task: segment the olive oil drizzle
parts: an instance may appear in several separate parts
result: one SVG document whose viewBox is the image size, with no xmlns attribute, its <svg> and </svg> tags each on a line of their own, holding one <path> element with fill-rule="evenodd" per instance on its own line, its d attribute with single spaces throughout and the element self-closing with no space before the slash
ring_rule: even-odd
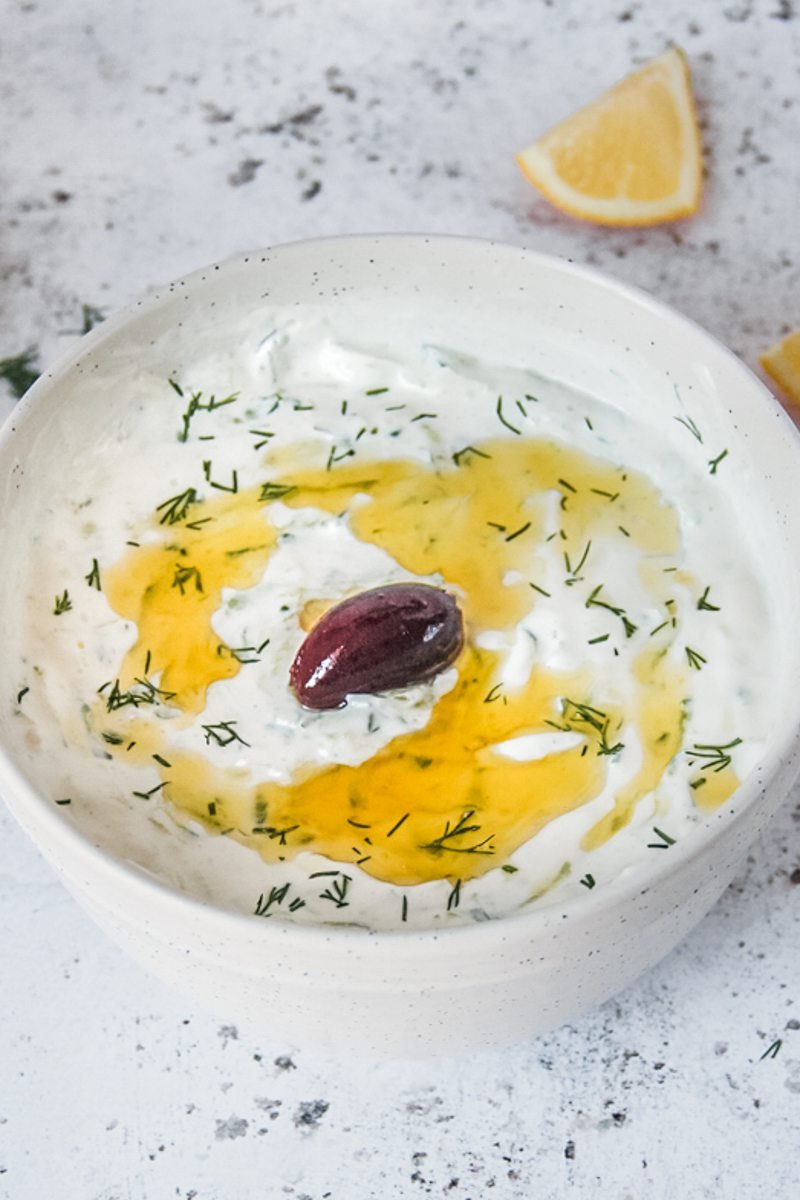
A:
<svg viewBox="0 0 800 1200">
<path fill-rule="evenodd" d="M 642 764 L 582 840 L 584 850 L 598 848 L 631 820 L 642 797 L 657 794 L 661 778 L 682 745 L 690 667 L 682 651 L 679 666 L 664 652 L 676 635 L 672 568 L 681 550 L 677 515 L 644 476 L 547 440 L 522 437 L 514 427 L 512 435 L 468 447 L 432 468 L 401 459 L 354 462 L 332 453 L 319 469 L 300 464 L 289 451 L 267 453 L 268 481 L 252 489 L 220 486 L 206 463 L 205 480 L 223 494 L 203 497 L 192 487 L 158 506 L 145 544 L 131 546 L 116 565 L 103 568 L 103 589 L 114 610 L 137 625 L 138 638 L 120 668 L 113 696 L 136 695 L 144 679 L 152 689 L 155 705 L 111 704 L 100 695 L 96 723 L 111 751 L 158 769 L 162 784 L 139 797 L 160 796 L 214 833 L 227 833 L 275 863 L 309 850 L 402 887 L 444 878 L 457 885 L 507 861 L 508 857 L 553 819 L 598 798 L 631 730 L 638 736 Z M 401 735 L 360 765 L 300 771 L 289 786 L 254 782 L 240 766 L 214 766 L 203 754 L 204 742 L 251 744 L 258 735 L 242 715 L 218 726 L 200 725 L 208 688 L 259 660 L 225 644 L 211 626 L 225 588 L 245 589 L 259 582 L 279 536 L 269 519 L 271 502 L 345 516 L 354 535 L 387 551 L 403 568 L 426 580 L 439 579 L 459 596 L 469 634 L 454 687 L 437 701 L 424 729 Z M 634 658 L 635 702 L 630 711 L 609 699 L 591 668 L 554 672 L 536 666 L 521 688 L 499 687 L 503 655 L 479 648 L 476 638 L 485 630 L 511 632 L 548 591 L 537 584 L 548 562 L 555 497 L 565 602 L 582 603 L 597 618 L 596 651 L 612 653 L 638 630 L 615 596 L 614 580 L 598 578 L 594 566 L 603 540 L 625 536 L 648 566 L 639 575 L 665 619 L 659 645 L 651 642 Z M 522 735 L 553 732 L 553 727 L 581 734 L 581 742 L 534 761 L 517 762 L 498 751 L 499 744 Z M 707 807 L 721 803 L 737 784 L 728 764 L 691 798 Z M 169 726 L 198 732 L 197 751 L 178 750 L 169 741 Z M 304 628 L 340 597 L 322 597 L 296 616 Z M 337 908 L 346 903 L 347 883 L 329 894 Z M 280 901 L 266 899 L 264 916 Z"/>
</svg>

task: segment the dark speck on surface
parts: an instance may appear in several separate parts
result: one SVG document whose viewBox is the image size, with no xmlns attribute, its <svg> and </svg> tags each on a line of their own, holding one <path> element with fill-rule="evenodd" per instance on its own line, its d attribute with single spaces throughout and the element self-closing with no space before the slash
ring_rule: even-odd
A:
<svg viewBox="0 0 800 1200">
<path fill-rule="evenodd" d="M 246 1136 L 249 1127 L 249 1123 L 246 1119 L 233 1115 L 226 1120 L 216 1120 L 215 1138 L 219 1140 L 234 1139 Z"/>
<path fill-rule="evenodd" d="M 212 102 L 205 102 L 203 105 L 205 112 L 204 120 L 209 124 L 223 124 L 231 122 L 235 115 L 235 110 L 224 110 Z"/>
<path fill-rule="evenodd" d="M 288 1071 L 296 1069 L 296 1065 L 290 1057 L 286 1055 L 275 1057 L 274 1064 L 280 1071 Z"/>
<path fill-rule="evenodd" d="M 564 1153 L 564 1157 L 569 1160 L 574 1160 L 575 1156 L 575 1144 L 573 1140 L 569 1140 L 565 1146 Z"/>
<path fill-rule="evenodd" d="M 263 163 L 262 159 L 245 159 L 239 165 L 237 169 L 228 176 L 228 181 L 231 186 L 236 187 L 249 183 L 254 179 L 258 170 Z"/>
<path fill-rule="evenodd" d="M 301 1102 L 294 1116 L 294 1123 L 297 1127 L 310 1130 L 316 1128 L 329 1107 L 329 1102 L 322 1100 L 314 1100 Z"/>
<path fill-rule="evenodd" d="M 303 191 L 301 194 L 303 200 L 308 201 L 316 197 L 322 189 L 322 183 L 318 180 L 313 180 Z"/>
</svg>

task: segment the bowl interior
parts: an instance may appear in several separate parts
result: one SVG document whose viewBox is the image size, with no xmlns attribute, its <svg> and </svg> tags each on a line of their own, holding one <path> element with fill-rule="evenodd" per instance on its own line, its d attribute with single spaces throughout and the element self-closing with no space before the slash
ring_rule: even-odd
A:
<svg viewBox="0 0 800 1200">
<path fill-rule="evenodd" d="M 739 534 L 762 569 L 770 595 L 772 631 L 782 649 L 774 685 L 781 702 L 769 755 L 778 761 L 797 736 L 800 708 L 795 697 L 800 658 L 795 616 L 800 606 L 800 492 L 792 485 L 800 465 L 800 437 L 778 404 L 738 360 L 696 326 L 639 293 L 573 265 L 515 248 L 459 239 L 396 236 L 299 243 L 248 256 L 202 271 L 159 291 L 100 326 L 38 382 L 20 406 L 0 441 L 0 483 L 4 515 L 0 551 L 7 568 L 3 603 L 4 633 L 0 640 L 0 668 L 10 702 L 16 682 L 11 668 L 16 603 L 41 491 L 58 487 L 59 462 L 91 453 L 101 454 L 108 430 L 132 427 L 137 415 L 129 393 L 114 386 L 121 373 L 140 380 L 178 378 L 195 363 L 199 345 L 208 358 L 227 354 L 232 329 L 256 346 L 275 307 L 300 307 L 332 314 L 339 328 L 357 330 L 370 325 L 378 308 L 383 325 L 372 344 L 383 353 L 398 355 L 422 342 L 453 347 L 493 363 L 528 369 L 595 397 L 654 429 L 666 455 L 683 455 L 702 471 L 725 450 L 718 477 L 735 513 Z M 0 713 L 3 763 L 26 774 L 35 791 L 39 784 L 35 764 L 20 756 L 11 735 L 13 704 L 8 702 Z M 162 876 L 158 848 L 144 837 L 129 858 Z M 65 819 L 47 797 L 31 797 L 53 823 Z M 690 422 L 702 435 L 686 434 Z"/>
</svg>

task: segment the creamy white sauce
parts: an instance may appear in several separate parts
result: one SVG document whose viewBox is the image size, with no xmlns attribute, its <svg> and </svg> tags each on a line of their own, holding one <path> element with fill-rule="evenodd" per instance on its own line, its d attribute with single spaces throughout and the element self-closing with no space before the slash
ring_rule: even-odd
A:
<svg viewBox="0 0 800 1200">
<path fill-rule="evenodd" d="M 399 927 L 401 895 L 409 894 L 406 928 L 500 917 L 529 904 L 590 892 L 579 882 L 589 874 L 602 886 L 648 854 L 655 825 L 678 841 L 703 819 L 692 802 L 688 756 L 679 752 L 652 796 L 641 801 L 630 824 L 591 854 L 579 849 L 582 836 L 611 807 L 615 792 L 634 777 L 643 757 L 634 728 L 625 729 L 625 751 L 609 759 L 606 786 L 594 801 L 553 821 L 512 856 L 513 873 L 495 869 L 463 886 L 459 907 L 448 910 L 449 883 L 444 880 L 405 889 L 374 880 L 353 863 L 339 864 L 309 853 L 275 866 L 225 837 L 213 837 L 156 800 L 145 809 L 130 796 L 158 785 L 158 772 L 105 757 L 86 733 L 83 708 L 95 703 L 99 686 L 115 675 L 136 633 L 83 578 L 93 560 L 116 562 L 129 539 L 144 541 L 143 527 L 164 498 L 203 481 L 203 461 L 213 460 L 213 479 L 226 480 L 237 470 L 240 489 L 265 480 L 264 451 L 255 454 L 253 429 L 271 429 L 270 449 L 302 444 L 313 466 L 352 452 L 347 460 L 404 457 L 428 464 L 447 461 L 465 445 L 505 435 L 496 413 L 497 395 L 533 394 L 538 399 L 513 417 L 524 436 L 550 438 L 645 473 L 680 513 L 684 565 L 709 587 L 718 612 L 701 611 L 688 591 L 677 609 L 681 635 L 668 653 L 681 656 L 687 644 L 701 648 L 707 665 L 691 674 L 692 698 L 682 745 L 741 740 L 734 767 L 742 778 L 762 756 L 771 724 L 774 657 L 766 597 L 717 476 L 689 465 L 688 455 L 601 401 L 522 370 L 480 362 L 446 347 L 423 346 L 400 359 L 336 328 L 335 319 L 264 311 L 230 332 L 229 353 L 201 354 L 181 378 L 184 389 L 239 397 L 229 406 L 195 415 L 186 444 L 175 439 L 186 403 L 162 377 L 129 369 L 120 372 L 114 417 L 106 427 L 87 432 L 84 452 L 63 461 L 58 477 L 37 497 L 32 544 L 11 621 L 18 633 L 19 663 L 9 687 L 30 689 L 19 703 L 15 727 L 19 755 L 49 795 L 73 801 L 61 811 L 93 841 L 182 890 L 251 913 L 259 896 L 286 882 L 307 901 L 296 913 L 275 909 L 276 919 L 352 922 L 375 928 Z M 288 668 L 304 636 L 296 618 L 306 601 L 414 578 L 387 553 L 358 539 L 343 519 L 274 502 L 269 515 L 282 534 L 259 583 L 245 591 L 226 591 L 213 628 L 229 646 L 265 645 L 258 662 L 210 688 L 202 724 L 234 720 L 248 732 L 248 747 L 201 746 L 210 764 L 241 770 L 243 780 L 288 783 L 299 768 L 362 763 L 399 734 L 424 727 L 438 698 L 456 683 L 455 668 L 426 684 L 386 695 L 352 697 L 343 709 L 318 714 L 300 708 L 288 687 Z M 639 628 L 614 657 L 590 639 L 614 626 L 614 617 L 586 607 L 582 593 L 563 589 L 563 555 L 557 541 L 538 546 L 531 573 L 543 590 L 514 633 L 483 630 L 478 643 L 504 653 L 501 683 L 511 689 L 525 682 L 535 667 L 602 671 L 608 696 L 630 697 L 632 663 L 661 617 L 638 574 L 641 557 L 620 536 L 592 546 L 592 568 Z M 575 746 L 581 735 L 557 731 L 507 740 L 497 752 L 516 761 L 533 761 Z M 333 865 L 352 877 L 347 908 L 332 907 L 310 876 Z M 197 724 L 175 725 L 168 732 L 171 747 L 198 750 Z M 557 532 L 559 494 L 544 497 L 549 528 Z M 67 588 L 73 608 L 54 618 L 53 599 Z"/>
</svg>

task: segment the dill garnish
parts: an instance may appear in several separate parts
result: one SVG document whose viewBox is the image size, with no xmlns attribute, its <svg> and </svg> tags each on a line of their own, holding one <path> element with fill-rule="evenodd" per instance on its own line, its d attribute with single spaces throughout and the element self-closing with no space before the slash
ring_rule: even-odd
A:
<svg viewBox="0 0 800 1200">
<path fill-rule="evenodd" d="M 54 615 L 60 615 L 72 609 L 72 604 L 67 590 L 65 589 L 61 596 L 56 596 L 54 602 L 54 607 L 53 611 Z"/>
<path fill-rule="evenodd" d="M 386 386 L 381 387 L 370 389 L 365 391 L 365 396 L 372 396 L 379 395 L 387 393 L 390 389 Z"/>
<path fill-rule="evenodd" d="M 287 845 L 286 838 L 288 834 L 300 828 L 299 823 L 288 827 L 280 828 L 272 826 L 257 825 L 251 828 L 252 835 L 266 835 L 269 840 L 279 839 L 279 844 L 283 846 Z"/>
<path fill-rule="evenodd" d="M 325 899 L 331 901 L 338 910 L 349 905 L 349 901 L 347 897 L 349 886 L 352 881 L 351 877 L 341 872 L 341 878 L 334 878 L 332 882 L 326 890 L 320 894 L 320 899 Z"/>
<path fill-rule="evenodd" d="M 295 485 L 266 482 L 262 485 L 259 500 L 263 502 L 281 499 L 298 490 Z"/>
<path fill-rule="evenodd" d="M 662 840 L 654 843 L 648 843 L 647 848 L 667 849 L 671 846 L 675 844 L 675 839 L 657 827 L 653 827 L 654 834 Z"/>
<path fill-rule="evenodd" d="M 495 835 L 491 834 L 471 846 L 457 846 L 450 844 L 453 840 L 480 831 L 482 827 L 478 824 L 468 824 L 477 811 L 473 809 L 464 812 L 455 825 L 451 827 L 450 822 L 446 822 L 444 831 L 440 836 L 429 843 L 421 845 L 420 848 L 435 853 L 445 852 L 488 855 L 494 854 L 494 848 L 489 845 Z"/>
<path fill-rule="evenodd" d="M 590 488 L 589 490 L 593 493 L 608 499 L 610 502 L 614 502 L 618 499 L 620 494 L 619 492 L 613 493 L 597 488 Z"/>
<path fill-rule="evenodd" d="M 624 749 L 624 743 L 619 742 L 612 745 L 607 739 L 611 721 L 605 712 L 586 704 L 577 702 L 565 697 L 562 702 L 562 710 L 566 724 L 566 730 L 572 732 L 575 726 L 588 726 L 598 734 L 598 756 L 612 756 Z"/>
<path fill-rule="evenodd" d="M 459 466 L 463 457 L 471 454 L 486 459 L 491 458 L 491 455 L 480 450 L 473 446 L 469 445 L 459 451 L 454 453 L 452 456 L 453 461 L 456 466 Z"/>
<path fill-rule="evenodd" d="M 589 540 L 578 562 L 573 569 L 569 555 L 565 550 L 564 555 L 566 569 L 569 577 L 566 582 L 569 587 L 580 580 L 579 573 L 585 564 L 591 549 L 592 542 Z"/>
<path fill-rule="evenodd" d="M 153 788 L 146 792 L 136 791 L 132 791 L 134 796 L 141 799 L 148 800 L 160 791 L 166 786 L 166 780 Z"/>
<path fill-rule="evenodd" d="M 403 895 L 402 899 L 401 922 L 407 922 L 408 906 L 408 899 L 406 895 Z"/>
<path fill-rule="evenodd" d="M 194 488 L 188 488 L 183 492 L 157 505 L 156 512 L 162 513 L 158 523 L 172 525 L 184 520 L 191 505 L 197 503 L 197 494 Z"/>
<path fill-rule="evenodd" d="M 503 401 L 503 397 L 498 395 L 496 410 L 498 418 L 503 425 L 515 434 L 521 436 L 521 430 L 513 425 L 504 417 L 502 409 Z"/>
<path fill-rule="evenodd" d="M 762 1061 L 768 1057 L 773 1059 L 776 1058 L 783 1044 L 782 1038 L 776 1039 L 760 1057 L 759 1061 Z"/>
<path fill-rule="evenodd" d="M 84 577 L 89 587 L 93 587 L 100 591 L 102 590 L 98 560 L 93 557 L 91 571 Z"/>
<path fill-rule="evenodd" d="M 210 486 L 218 490 L 235 494 L 238 492 L 238 475 L 235 469 L 232 472 L 232 479 L 230 485 L 224 485 L 211 479 L 212 465 L 211 459 L 203 461 L 203 469 L 205 478 Z"/>
<path fill-rule="evenodd" d="M 386 835 L 387 838 L 393 836 L 410 816 L 410 813 L 405 813 L 388 832 Z"/>
<path fill-rule="evenodd" d="M 527 531 L 531 526 L 531 522 L 529 521 L 505 537 L 505 541 L 509 542 L 515 539 Z"/>
<path fill-rule="evenodd" d="M 25 686 L 17 693 L 16 700 L 18 706 L 30 690 L 30 686 Z"/>
<path fill-rule="evenodd" d="M 145 704 L 165 703 L 176 696 L 174 692 L 167 691 L 156 686 L 147 678 L 136 678 L 132 687 L 124 692 L 120 689 L 120 682 L 118 678 L 112 684 L 108 683 L 102 685 L 98 690 L 98 694 L 103 694 L 107 688 L 112 687 L 106 699 L 107 711 L 111 712 L 124 707 L 131 706 L 135 708 Z"/>
<path fill-rule="evenodd" d="M 716 475 L 718 466 L 728 455 L 729 451 L 726 449 L 715 458 L 709 461 L 708 463 L 711 475 Z"/>
<path fill-rule="evenodd" d="M 267 444 L 269 440 L 275 436 L 274 432 L 257 429 L 251 429 L 247 431 L 257 439 L 253 448 L 257 451 Z"/>
<path fill-rule="evenodd" d="M 218 745 L 224 747 L 236 742 L 249 747 L 250 743 L 246 742 L 233 727 L 238 723 L 233 720 L 200 726 L 204 731 L 206 745 L 210 744 L 212 740 Z"/>
<path fill-rule="evenodd" d="M 551 594 L 544 589 L 535 583 L 529 582 L 529 587 L 538 592 L 547 598 L 551 598 Z"/>
<path fill-rule="evenodd" d="M 710 603 L 709 599 L 710 585 L 705 588 L 705 589 L 702 595 L 697 602 L 697 610 L 720 612 L 720 607 Z"/>
<path fill-rule="evenodd" d="M 290 885 L 291 884 L 287 883 L 279 887 L 273 887 L 267 897 L 262 893 L 259 897 L 253 914 L 260 917 L 266 917 L 270 915 L 273 905 L 281 906 L 289 891 Z"/>
<path fill-rule="evenodd" d="M 484 699 L 483 703 L 487 704 L 492 703 L 502 698 L 505 704 L 506 701 L 501 692 L 502 684 L 498 683 L 492 687 Z"/>
<path fill-rule="evenodd" d="M 200 411 L 211 412 L 235 402 L 238 398 L 238 393 L 233 393 L 218 401 L 212 393 L 207 403 L 202 402 L 203 391 L 199 390 L 191 393 L 187 407 L 181 417 L 181 428 L 177 435 L 178 441 L 183 443 L 187 442 L 193 417 Z M 181 398 L 185 398 L 185 394 L 179 383 L 171 378 L 167 382 Z"/>
<path fill-rule="evenodd" d="M 638 627 L 630 621 L 623 609 L 598 598 L 604 585 L 598 585 L 592 592 L 585 603 L 585 607 L 600 607 L 609 611 L 621 619 L 625 631 L 626 637 L 630 638 L 637 630 Z"/>
<path fill-rule="evenodd" d="M 512 864 L 505 864 L 500 868 L 504 873 L 511 874 L 517 873 L 519 869 Z"/>
<path fill-rule="evenodd" d="M 193 580 L 196 591 L 200 593 L 204 591 L 200 571 L 195 567 L 176 564 L 174 578 L 171 586 L 179 588 L 181 595 L 185 595 L 185 589 Z"/>
<path fill-rule="evenodd" d="M 742 738 L 736 738 L 728 743 L 719 745 L 709 744 L 696 744 L 691 748 L 685 751 L 692 765 L 697 761 L 701 762 L 700 770 L 711 770 L 717 773 L 731 766 L 732 756 L 727 752 L 742 744 Z"/>
<path fill-rule="evenodd" d="M 690 647 L 686 645 L 686 655 L 690 667 L 700 671 L 703 665 L 707 663 L 707 659 L 698 652 Z"/>
<path fill-rule="evenodd" d="M 447 900 L 447 911 L 450 912 L 459 906 L 460 898 L 461 880 L 457 880 Z"/>
<path fill-rule="evenodd" d="M 578 881 L 589 890 L 593 889 L 596 885 L 596 881 L 591 873 L 587 873 L 585 877 Z"/>
<path fill-rule="evenodd" d="M 703 439 L 698 427 L 690 417 L 686 416 L 677 416 L 673 419 L 683 425 L 692 435 L 698 442 L 702 443 Z"/>
</svg>

